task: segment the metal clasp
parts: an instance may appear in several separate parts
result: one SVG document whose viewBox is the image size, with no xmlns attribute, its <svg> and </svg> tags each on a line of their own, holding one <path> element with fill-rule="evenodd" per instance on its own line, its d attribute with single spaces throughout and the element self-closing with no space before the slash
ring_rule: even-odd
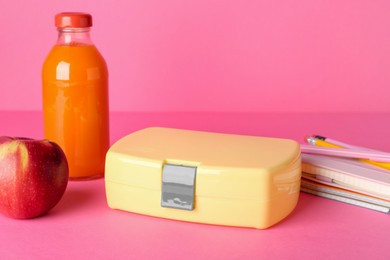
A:
<svg viewBox="0 0 390 260">
<path fill-rule="evenodd" d="M 161 206 L 163 207 L 179 209 L 186 210 L 194 210 L 195 186 L 196 172 L 197 168 L 195 167 L 179 165 L 169 164 L 164 164 L 162 172 L 162 187 Z"/>
</svg>

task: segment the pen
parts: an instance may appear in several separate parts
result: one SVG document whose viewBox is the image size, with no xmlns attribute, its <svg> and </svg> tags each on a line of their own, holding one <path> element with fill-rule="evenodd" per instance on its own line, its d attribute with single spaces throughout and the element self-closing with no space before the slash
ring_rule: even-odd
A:
<svg viewBox="0 0 390 260">
<path fill-rule="evenodd" d="M 345 148 L 344 146 L 338 144 L 331 143 L 331 142 L 316 138 L 315 136 L 310 136 L 305 138 L 306 142 L 312 145 L 320 146 L 320 147 L 339 148 Z M 359 159 L 360 161 L 376 166 L 390 170 L 390 163 L 373 161 L 374 160 L 363 159 Z M 353 149 L 360 149 L 358 148 L 350 148 Z M 326 138 L 324 139 L 328 140 L 330 139 Z"/>
</svg>

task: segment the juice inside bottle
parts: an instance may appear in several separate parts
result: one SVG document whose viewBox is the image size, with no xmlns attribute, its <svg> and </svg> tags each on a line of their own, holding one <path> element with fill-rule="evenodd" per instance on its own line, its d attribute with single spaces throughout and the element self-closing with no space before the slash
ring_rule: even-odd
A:
<svg viewBox="0 0 390 260">
<path fill-rule="evenodd" d="M 105 61 L 93 44 L 72 42 L 55 45 L 44 62 L 42 73 L 44 129 L 44 137 L 59 144 L 66 154 L 69 166 L 69 174 L 71 179 L 86 179 L 104 176 L 104 168 L 105 156 L 109 146 L 108 83 L 108 74 Z"/>
</svg>

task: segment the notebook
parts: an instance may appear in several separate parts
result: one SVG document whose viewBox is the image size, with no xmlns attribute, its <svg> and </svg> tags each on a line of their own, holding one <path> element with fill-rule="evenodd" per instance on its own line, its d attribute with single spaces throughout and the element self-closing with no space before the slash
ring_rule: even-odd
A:
<svg viewBox="0 0 390 260">
<path fill-rule="evenodd" d="M 352 159 L 340 158 L 326 156 L 307 154 L 302 154 L 302 174 L 304 178 L 320 183 L 335 187 L 349 190 L 376 197 L 386 200 L 390 200 L 390 172 Z"/>
<path fill-rule="evenodd" d="M 363 194 L 323 184 L 318 183 L 314 181 L 308 180 L 303 177 L 301 184 L 301 191 L 307 193 L 338 201 L 358 206 L 377 211 L 385 213 L 390 213 L 390 201 L 381 199 Z"/>
</svg>

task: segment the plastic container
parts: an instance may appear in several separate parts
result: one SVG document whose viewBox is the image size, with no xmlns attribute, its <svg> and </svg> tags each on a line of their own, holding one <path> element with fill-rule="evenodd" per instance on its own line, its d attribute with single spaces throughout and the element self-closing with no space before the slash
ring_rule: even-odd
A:
<svg viewBox="0 0 390 260">
<path fill-rule="evenodd" d="M 235 135 L 165 128 L 146 128 L 123 137 L 114 144 L 107 153 L 105 184 L 107 201 L 110 208 L 158 217 L 184 221 L 230 226 L 251 227 L 261 229 L 267 228 L 279 222 L 291 213 L 295 207 L 299 198 L 301 171 L 300 146 L 293 140 L 273 138 Z"/>
<path fill-rule="evenodd" d="M 44 137 L 59 144 L 64 151 L 69 163 L 70 179 L 85 179 L 96 178 L 104 176 L 104 167 L 105 155 L 109 147 L 108 73 L 105 60 L 94 45 L 90 37 L 90 28 L 92 24 L 92 15 L 84 13 L 60 13 L 55 16 L 55 24 L 58 29 L 58 38 L 57 42 L 50 52 L 43 65 L 42 75 L 44 129 Z"/>
</svg>

